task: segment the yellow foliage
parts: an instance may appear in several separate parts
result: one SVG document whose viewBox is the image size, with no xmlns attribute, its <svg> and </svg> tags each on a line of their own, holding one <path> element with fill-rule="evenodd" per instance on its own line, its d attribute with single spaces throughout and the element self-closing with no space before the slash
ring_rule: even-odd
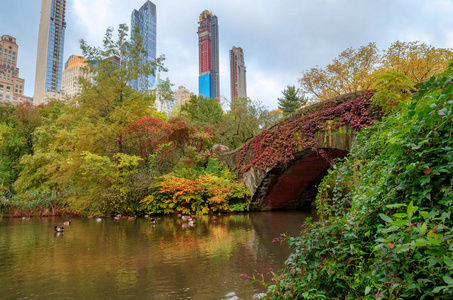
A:
<svg viewBox="0 0 453 300">
<path fill-rule="evenodd" d="M 318 67 L 302 72 L 302 76 L 299 80 L 302 89 L 305 93 L 314 97 L 314 100 L 323 100 L 340 95 L 361 90 L 370 89 L 373 83 L 377 80 L 377 76 L 387 71 L 398 72 L 407 76 L 412 82 L 417 83 L 423 82 L 433 75 L 442 72 L 448 65 L 450 60 L 453 59 L 453 53 L 452 49 L 437 48 L 418 42 L 402 42 L 398 41 L 390 45 L 388 49 L 381 52 L 377 49 L 375 43 L 370 43 L 357 49 L 349 48 L 344 51 L 329 64 L 325 67 Z"/>
</svg>

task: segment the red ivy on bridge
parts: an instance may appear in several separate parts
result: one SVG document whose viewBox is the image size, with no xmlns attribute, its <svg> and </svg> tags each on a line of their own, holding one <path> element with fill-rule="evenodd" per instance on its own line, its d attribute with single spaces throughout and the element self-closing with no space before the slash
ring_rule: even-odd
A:
<svg viewBox="0 0 453 300">
<path fill-rule="evenodd" d="M 258 170 L 264 170 L 269 167 L 274 167 L 281 163 L 285 164 L 293 159 L 295 153 L 303 149 L 311 148 L 316 152 L 314 136 L 320 130 L 325 128 L 327 121 L 335 119 L 339 121 L 334 124 L 334 127 L 338 127 L 348 124 L 356 131 L 374 124 L 374 120 L 370 115 L 367 109 L 371 103 L 370 99 L 374 92 L 370 90 L 363 95 L 341 103 L 336 103 L 333 101 L 327 101 L 315 110 L 308 110 L 295 120 L 290 122 L 283 122 L 279 123 L 269 130 L 264 130 L 244 145 L 237 155 L 237 169 L 240 175 L 247 171 L 252 167 Z"/>
</svg>

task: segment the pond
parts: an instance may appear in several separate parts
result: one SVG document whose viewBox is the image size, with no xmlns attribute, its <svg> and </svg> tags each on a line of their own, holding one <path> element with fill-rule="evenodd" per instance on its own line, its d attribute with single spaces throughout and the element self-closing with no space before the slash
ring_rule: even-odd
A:
<svg viewBox="0 0 453 300">
<path fill-rule="evenodd" d="M 54 226 L 69 220 L 65 217 L 20 219 L 0 219 L 0 299 L 211 299 L 253 299 L 254 295 L 264 292 L 264 288 L 258 284 L 254 285 L 240 274 L 252 275 L 255 270 L 261 273 L 267 273 L 270 267 L 278 271 L 290 253 L 287 244 L 272 241 L 282 233 L 297 234 L 306 217 L 314 217 L 310 212 L 289 211 L 285 212 L 264 212 L 219 216 L 215 219 L 207 216 L 197 219 L 193 227 L 176 217 L 156 217 L 158 223 L 153 226 L 148 218 L 114 220 L 107 217 L 101 220 L 74 217 L 70 226 L 65 226 L 64 233 L 55 233 Z"/>
</svg>

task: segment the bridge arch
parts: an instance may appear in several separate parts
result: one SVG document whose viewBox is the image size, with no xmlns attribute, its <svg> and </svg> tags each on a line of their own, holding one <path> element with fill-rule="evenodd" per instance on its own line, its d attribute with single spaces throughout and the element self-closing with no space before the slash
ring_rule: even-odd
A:
<svg viewBox="0 0 453 300">
<path fill-rule="evenodd" d="M 333 160 L 346 156 L 352 144 L 354 133 L 361 128 L 373 125 L 376 115 L 371 106 L 372 91 L 361 91 L 340 96 L 302 108 L 275 125 L 261 133 L 238 149 L 220 155 L 220 159 L 224 161 L 231 169 L 236 169 L 238 173 L 238 180 L 246 185 L 251 194 L 251 208 L 257 210 L 296 209 L 309 206 L 317 191 L 317 186 L 325 175 Z"/>
<path fill-rule="evenodd" d="M 342 158 L 347 155 L 348 151 L 339 149 L 320 149 L 316 152 L 310 149 L 306 149 L 295 154 L 295 158 L 286 166 L 278 166 L 267 172 L 253 195 L 251 203 L 254 208 L 261 210 L 301 209 L 310 207 L 316 195 L 318 185 L 326 174 L 334 158 Z"/>
</svg>

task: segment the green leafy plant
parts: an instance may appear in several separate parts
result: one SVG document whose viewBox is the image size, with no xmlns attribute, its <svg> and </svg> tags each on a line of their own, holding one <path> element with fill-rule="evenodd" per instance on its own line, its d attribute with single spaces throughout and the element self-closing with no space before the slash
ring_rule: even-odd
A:
<svg viewBox="0 0 453 300">
<path fill-rule="evenodd" d="M 445 72 L 428 80 L 420 88 L 418 96 L 401 103 L 399 109 L 371 127 L 363 128 L 357 136 L 349 156 L 334 169 L 321 184 L 319 210 L 323 212 L 322 221 L 305 223 L 299 236 L 285 238 L 295 250 L 285 263 L 284 269 L 277 273 L 272 284 L 267 284 L 269 295 L 276 299 L 451 299 L 453 294 L 453 220 L 451 215 L 453 208 L 453 89 L 453 66 L 450 66 Z"/>
<path fill-rule="evenodd" d="M 398 106 L 402 102 L 408 101 L 411 99 L 413 91 L 415 91 L 415 84 L 405 75 L 401 73 L 396 72 L 386 71 L 386 72 L 377 76 L 378 80 L 374 83 L 372 87 L 376 90 L 372 98 L 373 105 L 378 106 L 381 108 L 384 114 L 388 114 Z"/>
</svg>

